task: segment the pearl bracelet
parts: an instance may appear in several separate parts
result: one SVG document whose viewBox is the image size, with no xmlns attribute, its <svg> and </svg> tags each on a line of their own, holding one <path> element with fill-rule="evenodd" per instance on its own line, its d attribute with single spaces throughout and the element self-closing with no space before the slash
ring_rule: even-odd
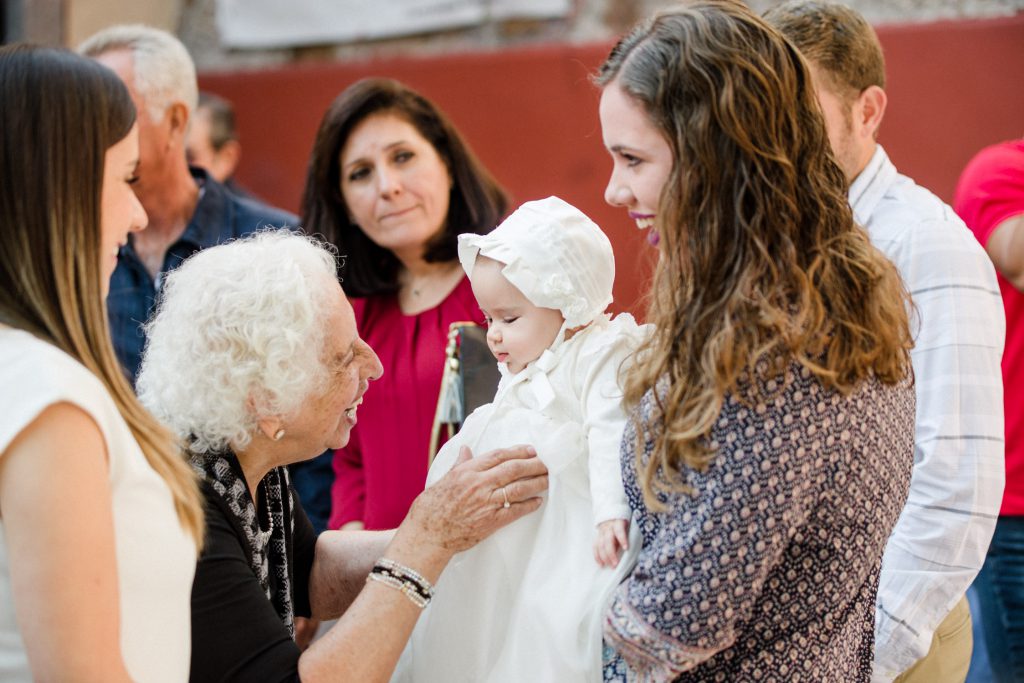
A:
<svg viewBox="0 0 1024 683">
<path fill-rule="evenodd" d="M 434 594 L 434 587 L 429 581 L 416 571 L 387 558 L 381 558 L 376 562 L 366 581 L 373 581 L 382 583 L 398 590 L 417 606 L 422 609 L 427 606 Z"/>
</svg>

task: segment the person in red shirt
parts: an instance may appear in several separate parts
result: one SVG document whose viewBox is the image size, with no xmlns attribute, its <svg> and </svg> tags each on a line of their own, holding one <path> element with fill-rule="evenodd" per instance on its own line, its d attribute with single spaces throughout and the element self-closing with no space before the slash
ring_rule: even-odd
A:
<svg viewBox="0 0 1024 683">
<path fill-rule="evenodd" d="M 1024 680 L 1024 138 L 997 144 L 981 150 L 968 164 L 962 174 L 955 192 L 954 208 L 985 248 L 997 271 L 1006 317 L 1006 338 L 1002 366 L 1004 385 L 1005 432 L 1005 490 L 999 517 L 986 561 L 974 584 L 979 599 L 985 639 L 993 674 L 998 682 Z"/>
<path fill-rule="evenodd" d="M 383 529 L 397 527 L 424 486 L 428 466 L 430 433 L 440 388 L 449 324 L 459 321 L 484 322 L 457 257 L 457 234 L 466 232 L 487 233 L 497 225 L 507 210 L 507 195 L 471 151 L 452 124 L 433 103 L 401 83 L 387 79 L 367 79 L 351 85 L 337 97 L 324 116 L 315 141 L 303 201 L 303 225 L 310 234 L 321 234 L 336 245 L 345 261 L 340 273 L 345 294 L 352 299 L 358 327 L 381 358 L 385 374 L 360 409 L 360 420 L 347 447 L 335 452 L 329 528 Z"/>
</svg>

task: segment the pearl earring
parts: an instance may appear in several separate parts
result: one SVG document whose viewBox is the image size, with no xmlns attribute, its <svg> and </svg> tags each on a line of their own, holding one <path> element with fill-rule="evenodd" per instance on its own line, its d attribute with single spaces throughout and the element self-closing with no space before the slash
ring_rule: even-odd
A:
<svg viewBox="0 0 1024 683">
<path fill-rule="evenodd" d="M 276 441 L 280 441 L 283 437 L 285 435 L 285 431 L 283 428 L 276 431 L 273 436 L 273 440 Z"/>
</svg>

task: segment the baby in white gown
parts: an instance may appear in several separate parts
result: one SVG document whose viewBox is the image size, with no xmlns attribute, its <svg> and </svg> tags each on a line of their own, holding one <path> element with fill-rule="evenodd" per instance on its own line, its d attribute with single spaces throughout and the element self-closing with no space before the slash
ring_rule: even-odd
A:
<svg viewBox="0 0 1024 683">
<path fill-rule="evenodd" d="M 612 590 L 629 570 L 639 549 L 639 534 L 629 528 L 629 510 L 622 487 L 619 451 L 625 421 L 619 377 L 647 332 L 626 313 L 612 319 L 603 312 L 611 302 L 615 260 L 607 237 L 583 213 L 556 197 L 524 204 L 489 235 L 466 234 L 459 237 L 459 256 L 488 324 L 488 345 L 498 360 L 502 377 L 494 401 L 470 414 L 459 433 L 442 448 L 428 473 L 428 487 L 452 468 L 461 446 L 469 446 L 474 454 L 523 443 L 532 444 L 549 469 L 549 491 L 540 510 L 502 529 L 470 551 L 456 555 L 439 580 L 434 598 L 422 615 L 392 679 L 393 683 L 466 682 L 601 681 L 601 618 Z"/>
</svg>

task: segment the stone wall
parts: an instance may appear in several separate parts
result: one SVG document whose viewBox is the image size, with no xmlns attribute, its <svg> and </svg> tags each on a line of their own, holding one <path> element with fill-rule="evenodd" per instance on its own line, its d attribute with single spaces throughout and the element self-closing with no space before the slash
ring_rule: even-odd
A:
<svg viewBox="0 0 1024 683">
<path fill-rule="evenodd" d="M 608 41 L 627 30 L 634 22 L 659 8 L 674 4 L 665 0 L 576 0 L 573 12 L 565 19 L 541 21 L 515 21 L 493 22 L 476 27 L 412 37 L 333 46 L 329 45 L 307 48 L 267 50 L 227 50 L 219 44 L 214 17 L 216 0 L 186 0 L 182 7 L 179 34 L 194 56 L 200 70 L 220 71 L 284 65 L 304 61 L 359 61 L 411 56 L 430 56 L 449 53 L 498 50 L 509 47 L 566 42 L 575 44 Z M 849 4 L 863 13 L 873 24 L 919 23 L 945 19 L 964 19 L 1008 16 L 1024 10 L 1024 0 L 849 0 Z M 751 0 L 750 4 L 759 12 L 774 4 L 773 0 Z"/>
</svg>

